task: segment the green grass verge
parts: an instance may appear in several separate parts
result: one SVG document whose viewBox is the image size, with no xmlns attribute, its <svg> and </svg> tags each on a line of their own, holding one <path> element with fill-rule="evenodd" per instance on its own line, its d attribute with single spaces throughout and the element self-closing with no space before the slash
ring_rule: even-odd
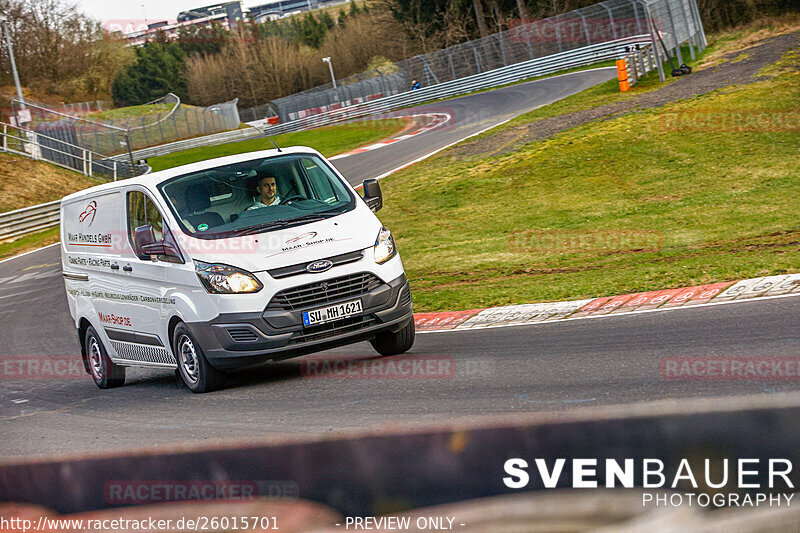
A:
<svg viewBox="0 0 800 533">
<path fill-rule="evenodd" d="M 36 233 L 22 237 L 12 242 L 8 242 L 0 243 L 0 260 L 42 247 L 59 241 L 60 237 L 59 230 L 59 226 Z"/>
<path fill-rule="evenodd" d="M 644 77 L 627 92 L 621 92 L 616 78 L 554 103 L 537 109 L 520 116 L 497 128 L 485 133 L 481 137 L 491 136 L 519 125 L 601 106 L 628 100 L 642 94 L 657 90 L 666 84 L 660 82 L 658 71 L 654 70 Z M 706 57 L 716 49 L 712 43 L 696 60 L 690 60 L 689 47 L 682 47 L 682 51 L 686 64 L 694 68 Z M 672 68 L 667 61 L 664 66 L 667 77 L 667 84 L 676 80 L 669 75 Z M 677 59 L 673 60 L 677 63 Z"/>
<path fill-rule="evenodd" d="M 800 224 L 797 220 L 800 184 L 796 103 L 800 100 L 800 60 L 788 53 L 776 78 L 749 85 L 733 87 L 660 108 L 587 124 L 543 141 L 532 143 L 509 155 L 460 159 L 448 151 L 382 181 L 386 207 L 380 217 L 395 233 L 415 295 L 416 310 L 462 309 L 531 302 L 586 298 L 800 271 Z M 743 128 L 685 125 L 685 118 L 705 120 L 711 110 L 717 114 L 774 112 L 793 111 L 795 129 Z M 640 246 L 624 246 L 627 231 L 658 237 Z M 520 239 L 515 235 L 527 231 L 546 232 L 539 241 Z M 569 246 L 564 242 L 581 236 L 593 246 Z M 574 101 L 554 104 L 559 109 L 578 104 Z"/>
<path fill-rule="evenodd" d="M 154 114 L 167 114 L 174 108 L 175 104 L 169 104 L 164 103 L 160 104 L 149 104 L 125 107 L 109 110 L 99 111 L 87 114 L 86 119 L 95 121 L 122 120 L 127 118 L 138 117 Z"/>
<path fill-rule="evenodd" d="M 271 137 L 280 147 L 301 146 L 308 146 L 316 149 L 326 156 L 332 156 L 388 137 L 403 129 L 407 123 L 402 119 L 388 119 L 344 124 L 279 135 Z M 155 171 L 213 158 L 273 148 L 272 142 L 265 138 L 256 138 L 247 140 L 222 144 L 214 146 L 193 148 L 161 156 L 151 158 L 147 161 Z"/>
</svg>

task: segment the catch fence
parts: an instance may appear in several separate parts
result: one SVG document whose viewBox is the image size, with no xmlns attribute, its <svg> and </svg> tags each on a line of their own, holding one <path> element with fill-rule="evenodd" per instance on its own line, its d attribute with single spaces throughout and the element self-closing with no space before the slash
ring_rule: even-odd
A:
<svg viewBox="0 0 800 533">
<path fill-rule="evenodd" d="M 274 113 L 284 123 L 369 102 L 410 91 L 416 81 L 424 89 L 554 55 L 647 34 L 657 54 L 659 72 L 663 80 L 664 74 L 661 64 L 669 56 L 676 56 L 680 64 L 685 61 L 680 45 L 688 42 L 692 58 L 707 45 L 698 10 L 696 0 L 610 0 L 543 20 L 519 21 L 506 31 L 408 59 L 340 80 L 335 88 L 331 83 L 275 100 L 270 105 L 241 111 L 248 121 L 262 120 Z"/>
</svg>

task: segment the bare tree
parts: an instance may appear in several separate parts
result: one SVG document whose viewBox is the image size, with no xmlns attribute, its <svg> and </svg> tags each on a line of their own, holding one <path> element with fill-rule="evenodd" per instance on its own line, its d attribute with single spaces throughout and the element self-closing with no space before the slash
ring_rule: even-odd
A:
<svg viewBox="0 0 800 533">
<path fill-rule="evenodd" d="M 125 51 L 126 43 L 118 39 L 110 38 L 103 31 L 98 22 L 78 11 L 76 6 L 64 0 L 0 0 L 0 8 L 8 17 L 19 72 L 23 84 L 43 92 L 59 96 L 64 99 L 110 97 L 110 85 L 117 72 L 129 62 L 132 51 Z M 2 70 L 8 71 L 8 54 L 2 53 Z"/>
<path fill-rule="evenodd" d="M 525 3 L 525 0 L 516 0 L 517 8 L 521 20 L 524 21 L 528 20 L 528 16 L 527 7 Z"/>
<path fill-rule="evenodd" d="M 487 37 L 489 33 L 487 26 L 483 7 L 482 0 L 473 0 L 473 4 L 475 12 L 476 20 L 479 31 L 481 37 Z"/>
</svg>

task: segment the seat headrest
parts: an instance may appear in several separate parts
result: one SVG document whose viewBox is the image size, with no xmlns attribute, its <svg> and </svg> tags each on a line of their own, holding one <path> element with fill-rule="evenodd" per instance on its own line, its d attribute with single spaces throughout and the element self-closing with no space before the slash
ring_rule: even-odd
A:
<svg viewBox="0 0 800 533">
<path fill-rule="evenodd" d="M 210 194 L 207 188 L 201 184 L 195 184 L 190 186 L 186 189 L 184 197 L 186 206 L 191 213 L 195 213 L 209 208 L 211 204 L 210 199 Z"/>
</svg>

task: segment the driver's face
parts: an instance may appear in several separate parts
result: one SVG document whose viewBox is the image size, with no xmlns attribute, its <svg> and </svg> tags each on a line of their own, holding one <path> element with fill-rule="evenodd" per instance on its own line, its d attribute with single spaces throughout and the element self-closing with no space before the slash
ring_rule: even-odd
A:
<svg viewBox="0 0 800 533">
<path fill-rule="evenodd" d="M 264 200 L 270 200 L 270 202 L 273 200 L 276 194 L 276 181 L 274 177 L 265 177 L 260 180 L 257 186 L 257 190 L 263 201 Z"/>
</svg>

